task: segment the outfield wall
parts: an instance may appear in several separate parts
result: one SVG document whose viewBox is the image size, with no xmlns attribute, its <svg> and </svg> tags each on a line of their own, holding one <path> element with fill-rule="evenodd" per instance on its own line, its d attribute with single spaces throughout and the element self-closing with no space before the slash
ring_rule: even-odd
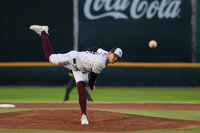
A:
<svg viewBox="0 0 200 133">
<path fill-rule="evenodd" d="M 119 3 L 117 0 L 113 1 L 85 0 L 79 0 L 79 17 L 78 19 L 79 23 L 78 46 L 81 51 L 87 48 L 95 45 L 102 48 L 108 50 L 114 46 L 120 47 L 124 52 L 122 60 L 124 61 L 137 62 L 192 62 L 192 50 L 193 46 L 192 41 L 191 18 L 192 14 L 191 4 L 191 0 L 145 0 L 123 0 Z M 149 48 L 148 43 L 151 40 L 156 40 L 158 43 L 158 47 L 154 49 Z"/>
<path fill-rule="evenodd" d="M 59 2 L 55 0 L 1 0 L 0 3 L 0 58 L 0 62 L 9 62 L 28 61 L 26 62 L 35 61 L 45 61 L 41 38 L 37 34 L 30 30 L 29 31 L 29 26 L 35 24 L 43 25 L 47 25 L 50 27 L 49 32 L 50 36 L 49 37 L 53 46 L 55 53 L 63 53 L 73 49 L 73 19 L 72 21 L 73 15 L 73 0 L 59 0 Z"/>
<path fill-rule="evenodd" d="M 139 8 L 134 5 L 142 4 L 137 0 L 130 0 L 129 6 L 116 13 L 121 14 L 121 18 L 112 13 L 117 6 L 110 7 L 104 6 L 110 3 L 105 4 L 96 10 L 93 4 L 99 0 L 79 0 L 79 33 L 78 37 L 79 51 L 91 46 L 96 46 L 101 47 L 107 50 L 116 45 L 122 48 L 124 53 L 121 62 L 155 62 L 156 66 L 140 65 L 142 66 L 128 66 L 124 65 L 116 67 L 110 67 L 104 70 L 99 76 L 97 81 L 97 85 L 104 86 L 189 86 L 200 86 L 199 71 L 200 67 L 192 67 L 192 49 L 193 47 L 191 33 L 191 0 L 172 0 L 166 5 L 160 4 L 165 2 L 165 0 L 151 1 L 153 0 L 143 0 L 144 5 L 148 3 L 148 10 L 143 10 L 145 14 L 134 14 Z M 0 0 L 0 65 L 0 85 L 66 85 L 69 78 L 67 69 L 58 67 L 54 67 L 47 65 L 40 65 L 35 62 L 45 62 L 41 39 L 37 34 L 29 30 L 29 26 L 32 24 L 49 25 L 50 29 L 48 34 L 54 48 L 54 53 L 63 53 L 73 49 L 73 16 L 73 0 L 61 0 L 57 1 L 53 0 L 20 0 L 16 1 L 10 0 Z M 191 63 L 191 67 L 186 67 L 182 66 L 176 67 L 170 67 L 166 64 L 159 66 L 157 62 L 184 62 Z M 158 48 L 152 50 L 148 46 L 148 41 L 152 39 L 158 40 Z M 25 64 L 19 66 L 14 62 L 31 62 L 27 67 Z M 158 15 L 158 7 L 160 12 L 163 7 L 163 14 Z M 199 38 L 195 47 L 199 48 Z M 4 66 L 4 62 L 9 62 L 10 65 Z M 198 29 L 200 17 L 198 13 Z M 199 54 L 196 58 L 199 63 Z M 156 12 L 150 12 L 155 8 Z M 198 11 L 200 9 L 198 1 Z M 198 37 L 199 30 L 196 32 Z M 198 49 L 196 53 L 200 53 Z M 98 17 L 103 15 L 105 17 Z"/>
<path fill-rule="evenodd" d="M 196 34 L 196 62 L 200 62 L 200 1 L 197 0 L 197 19 Z"/>
<path fill-rule="evenodd" d="M 196 86 L 200 86 L 200 64 L 193 64 L 189 63 L 183 64 L 154 64 L 155 63 L 149 64 L 149 63 L 145 65 L 143 64 L 132 64 L 132 66 L 126 67 L 119 67 L 121 64 L 115 66 L 111 66 L 103 70 L 103 72 L 98 76 L 96 84 L 99 86 L 191 86 L 195 87 Z M 0 67 L 1 76 L 0 85 L 34 85 L 55 86 L 66 85 L 70 78 L 71 77 L 67 76 L 69 71 L 65 68 L 61 67 L 49 66 L 45 66 L 41 67 L 29 67 L 31 66 L 23 67 Z"/>
</svg>

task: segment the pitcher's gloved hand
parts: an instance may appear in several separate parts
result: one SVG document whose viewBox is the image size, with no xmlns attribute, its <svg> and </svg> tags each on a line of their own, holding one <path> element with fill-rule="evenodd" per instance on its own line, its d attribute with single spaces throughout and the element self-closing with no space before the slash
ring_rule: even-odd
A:
<svg viewBox="0 0 200 133">
<path fill-rule="evenodd" d="M 90 89 L 94 92 L 96 92 L 95 87 L 95 85 L 90 83 L 89 84 Z"/>
<path fill-rule="evenodd" d="M 97 78 L 97 74 L 93 72 L 91 72 L 90 77 L 88 84 L 91 90 L 95 92 L 95 84 L 94 86 L 95 82 L 96 78 Z"/>
</svg>

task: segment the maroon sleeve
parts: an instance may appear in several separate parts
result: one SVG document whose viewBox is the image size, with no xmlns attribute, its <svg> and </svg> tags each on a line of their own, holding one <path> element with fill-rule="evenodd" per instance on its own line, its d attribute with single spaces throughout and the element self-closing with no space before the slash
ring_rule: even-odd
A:
<svg viewBox="0 0 200 133">
<path fill-rule="evenodd" d="M 86 50 L 87 51 L 97 52 L 98 48 L 99 47 L 91 47 Z"/>
<path fill-rule="evenodd" d="M 97 74 L 93 72 L 91 72 L 90 77 L 88 84 L 91 90 L 95 89 L 93 87 L 96 80 L 98 74 Z"/>
</svg>

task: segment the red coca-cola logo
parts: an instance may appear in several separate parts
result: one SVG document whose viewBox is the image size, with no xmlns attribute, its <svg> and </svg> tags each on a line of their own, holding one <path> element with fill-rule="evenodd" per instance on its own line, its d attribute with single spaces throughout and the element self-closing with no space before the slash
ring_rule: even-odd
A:
<svg viewBox="0 0 200 133">
<path fill-rule="evenodd" d="M 145 0 L 85 0 L 84 7 L 84 14 L 88 19 L 93 20 L 100 19 L 106 17 L 111 17 L 115 19 L 139 19 L 144 17 L 148 19 L 152 19 L 152 18 L 156 17 L 159 19 L 174 19 L 180 17 L 181 8 L 180 7 L 182 0 L 151 0 L 153 1 Z M 126 12 L 128 9 L 129 13 Z"/>
</svg>

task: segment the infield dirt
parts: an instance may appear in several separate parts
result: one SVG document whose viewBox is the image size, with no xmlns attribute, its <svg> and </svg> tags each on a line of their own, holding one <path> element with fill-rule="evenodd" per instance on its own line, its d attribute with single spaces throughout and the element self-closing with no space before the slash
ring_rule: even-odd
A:
<svg viewBox="0 0 200 133">
<path fill-rule="evenodd" d="M 176 129 L 196 127 L 200 127 L 200 121 L 181 120 L 173 119 L 160 118 L 156 117 L 151 117 L 136 115 L 110 112 L 106 111 L 90 110 L 87 111 L 87 116 L 90 123 L 89 125 L 80 125 L 80 116 L 81 118 L 80 110 L 75 110 L 53 109 L 54 108 L 79 108 L 78 104 L 40 104 L 34 103 L 30 104 L 26 103 L 16 103 L 16 108 L 34 108 L 33 110 L 12 112 L 4 113 L 0 113 L 0 129 L 36 129 L 51 130 L 74 131 L 100 132 L 121 132 L 136 131 L 147 130 L 170 129 Z M 104 108 L 108 107 L 111 108 L 120 108 L 119 104 L 110 104 L 110 106 L 107 106 L 108 104 L 88 104 L 89 108 L 100 108 L 104 105 Z M 174 105 L 169 103 L 170 110 L 184 110 L 183 104 L 178 104 Z M 133 109 L 133 106 L 139 108 L 143 107 L 140 105 L 146 106 L 143 104 L 128 104 L 130 108 L 128 109 Z M 191 110 L 200 110 L 200 105 L 191 104 Z M 158 104 L 154 104 L 154 106 L 161 109 L 162 105 Z M 149 109 L 151 104 L 147 104 L 145 109 Z M 121 109 L 128 108 L 124 103 Z M 46 109 L 42 110 L 37 108 L 52 108 L 50 109 Z M 185 105 L 185 109 L 189 109 L 188 105 Z M 168 108 L 163 106 L 163 110 Z"/>
</svg>

